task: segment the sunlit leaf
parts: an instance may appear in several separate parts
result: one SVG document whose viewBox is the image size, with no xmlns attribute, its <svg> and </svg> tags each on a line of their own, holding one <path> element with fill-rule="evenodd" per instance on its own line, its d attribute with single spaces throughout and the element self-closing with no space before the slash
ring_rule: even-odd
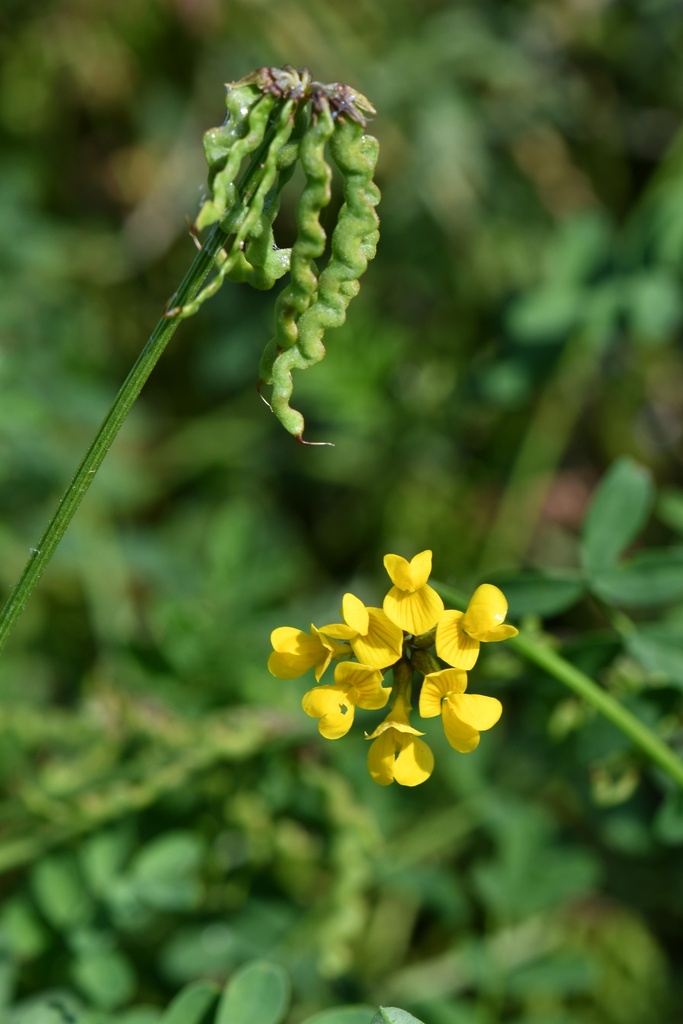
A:
<svg viewBox="0 0 683 1024">
<path fill-rule="evenodd" d="M 218 1008 L 215 1024 L 279 1024 L 286 1014 L 290 997 L 290 986 L 289 977 L 281 966 L 265 961 L 252 961 L 241 968 L 233 975 L 227 985 Z"/>
<path fill-rule="evenodd" d="M 648 470 L 628 458 L 621 458 L 612 465 L 595 492 L 584 521 L 581 540 L 581 551 L 583 563 L 587 571 L 592 574 L 612 565 L 641 532 L 652 510 L 655 495 L 652 479 Z"/>
<path fill-rule="evenodd" d="M 218 986 L 212 982 L 198 981 L 189 985 L 178 994 L 162 1016 L 160 1024 L 201 1024 L 208 1019 L 208 1012 L 216 1003 L 219 992 Z"/>
<path fill-rule="evenodd" d="M 395 1007 L 381 1007 L 372 1019 L 371 1024 L 422 1024 L 422 1022 L 406 1011 Z"/>
</svg>

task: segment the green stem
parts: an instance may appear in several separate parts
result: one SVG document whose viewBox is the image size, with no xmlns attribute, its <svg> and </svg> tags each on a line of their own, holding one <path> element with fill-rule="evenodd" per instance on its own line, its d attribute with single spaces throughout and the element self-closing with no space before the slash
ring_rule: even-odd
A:
<svg viewBox="0 0 683 1024">
<path fill-rule="evenodd" d="M 0 615 L 0 651 L 4 645 L 22 612 L 30 595 L 41 577 L 134 403 L 181 320 L 180 316 L 161 318 L 124 382 L 97 433 L 71 480 L 37 545 L 33 548 L 21 576 L 10 594 Z M 168 309 L 185 306 L 196 296 L 214 264 L 216 257 L 230 236 L 217 224 L 196 257 L 169 303 Z M 246 196 L 253 176 L 258 171 L 272 139 L 281 105 L 275 104 L 262 144 L 252 158 L 238 186 L 239 195 Z"/>
<path fill-rule="evenodd" d="M 170 319 L 162 318 L 158 323 L 119 391 L 111 407 L 58 504 L 37 545 L 33 548 L 22 574 L 9 596 L 0 616 L 0 650 L 4 646 L 29 597 L 48 564 L 121 427 L 146 381 L 180 322 L 180 317 Z M 215 257 L 226 241 L 226 234 L 217 226 L 213 230 L 206 244 L 196 257 L 173 298 L 173 305 L 182 305 L 192 299 L 213 266 Z"/>
<path fill-rule="evenodd" d="M 623 733 L 660 768 L 668 774 L 679 786 L 683 787 L 683 761 L 650 729 L 606 691 L 549 646 L 547 635 L 521 632 L 506 642 L 523 657 L 545 671 L 586 701 Z M 467 607 L 467 599 L 461 592 L 433 580 L 431 582 L 443 597 L 462 610 Z"/>
</svg>

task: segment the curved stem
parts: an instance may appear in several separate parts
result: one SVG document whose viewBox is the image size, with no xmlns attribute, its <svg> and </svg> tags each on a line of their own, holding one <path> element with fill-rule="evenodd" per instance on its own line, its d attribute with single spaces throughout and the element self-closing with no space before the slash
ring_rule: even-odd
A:
<svg viewBox="0 0 683 1024">
<path fill-rule="evenodd" d="M 1 650 L 64 534 L 121 427 L 149 376 L 179 324 L 181 316 L 161 318 L 123 384 L 96 435 L 69 483 L 37 545 L 33 548 L 21 576 L 9 596 L 0 614 L 0 646 Z M 168 308 L 173 309 L 187 305 L 197 294 L 213 266 L 217 255 L 227 242 L 229 236 L 217 223 L 211 232 L 170 301 Z M 240 196 L 247 197 L 252 177 L 258 172 L 276 127 L 281 105 L 276 102 L 261 145 L 254 154 L 237 188 Z"/>
<path fill-rule="evenodd" d="M 150 374 L 180 322 L 180 317 L 170 319 L 162 318 L 158 323 L 119 391 L 111 407 L 58 504 L 37 545 L 33 548 L 22 574 L 9 596 L 0 615 L 0 650 L 5 643 L 32 592 L 49 562 L 121 427 Z M 217 227 L 212 232 L 206 244 L 197 255 L 173 298 L 173 305 L 181 305 L 193 298 L 212 267 L 216 255 L 226 241 L 226 234 Z"/>
<path fill-rule="evenodd" d="M 610 694 L 597 684 L 588 676 L 566 660 L 548 645 L 548 637 L 541 634 L 533 635 L 523 632 L 505 642 L 522 656 L 545 671 L 586 701 L 623 733 L 645 754 L 680 786 L 683 787 L 683 761 L 649 728 Z M 467 599 L 462 593 L 446 585 L 432 580 L 434 586 L 443 597 L 462 610 L 467 607 Z"/>
</svg>

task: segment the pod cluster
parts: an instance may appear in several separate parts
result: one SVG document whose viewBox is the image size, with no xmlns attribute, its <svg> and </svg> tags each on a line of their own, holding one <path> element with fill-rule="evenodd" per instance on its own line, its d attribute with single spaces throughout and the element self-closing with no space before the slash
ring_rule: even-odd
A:
<svg viewBox="0 0 683 1024">
<path fill-rule="evenodd" d="M 312 366 L 324 357 L 324 331 L 344 323 L 347 306 L 359 289 L 359 279 L 375 252 L 378 239 L 378 220 L 375 208 L 381 195 L 373 181 L 379 143 L 366 132 L 367 119 L 375 112 L 369 101 L 346 85 L 315 83 L 307 71 L 287 67 L 262 69 L 228 86 L 226 123 L 205 133 L 204 142 L 211 195 L 202 205 L 195 224 L 197 231 L 218 224 L 227 240 L 215 259 L 215 271 L 209 282 L 189 304 L 166 311 L 168 316 L 188 317 L 228 279 L 267 289 L 289 271 L 291 276 L 276 301 L 275 336 L 266 346 L 259 368 L 259 386 L 270 385 L 272 410 L 290 434 L 302 440 L 304 417 L 290 405 L 293 388 L 292 372 Z M 296 236 L 290 250 L 277 248 L 272 228 L 279 209 L 282 190 L 300 162 L 305 182 L 296 206 Z M 343 201 L 329 243 L 320 216 L 331 200 L 332 160 L 341 174 Z"/>
</svg>

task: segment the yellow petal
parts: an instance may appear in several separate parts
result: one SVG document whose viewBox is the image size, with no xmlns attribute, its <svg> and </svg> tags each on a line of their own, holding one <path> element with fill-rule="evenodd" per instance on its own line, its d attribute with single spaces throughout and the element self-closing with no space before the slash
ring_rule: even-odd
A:
<svg viewBox="0 0 683 1024">
<path fill-rule="evenodd" d="M 418 738 L 410 736 L 403 736 L 399 735 L 400 749 L 394 763 L 393 773 L 395 781 L 404 786 L 413 787 L 422 783 L 432 774 L 434 766 L 434 759 L 432 751 L 424 741 Z"/>
<path fill-rule="evenodd" d="M 368 611 L 362 601 L 352 594 L 348 593 L 344 595 L 342 602 L 342 615 L 347 625 L 359 634 L 363 636 L 368 633 Z"/>
<path fill-rule="evenodd" d="M 461 753 L 467 753 L 472 751 L 478 746 L 480 739 L 479 731 L 461 720 L 450 705 L 450 701 L 445 701 L 443 707 L 442 719 L 446 737 L 450 745 L 457 751 Z"/>
<path fill-rule="evenodd" d="M 348 640 L 357 635 L 357 631 L 344 623 L 342 624 L 329 624 L 320 628 L 319 633 L 330 638 L 342 640 Z"/>
<path fill-rule="evenodd" d="M 384 786 L 392 784 L 394 780 L 395 747 L 390 733 L 386 732 L 374 740 L 368 751 L 368 769 L 373 780 L 378 784 Z"/>
<path fill-rule="evenodd" d="M 449 610 L 443 613 L 437 625 L 436 636 L 436 647 L 437 655 L 453 667 L 467 671 L 473 667 L 476 662 L 479 652 L 479 641 L 470 637 L 463 631 L 462 624 L 464 616 L 460 611 Z"/>
<path fill-rule="evenodd" d="M 389 730 L 373 741 L 368 753 L 368 768 L 373 780 L 380 785 L 389 785 L 394 781 L 405 786 L 415 786 L 425 781 L 431 775 L 434 765 L 433 753 L 425 742 L 417 738 L 398 733 L 394 730 Z"/>
<path fill-rule="evenodd" d="M 410 562 L 401 556 L 393 554 L 389 554 L 384 557 L 384 565 L 394 585 L 401 590 L 411 592 L 423 586 L 429 577 L 432 566 L 432 550 L 426 550 L 416 555 Z"/>
<path fill-rule="evenodd" d="M 320 680 L 330 663 L 332 658 L 332 653 L 328 650 L 322 649 L 322 655 L 316 664 L 314 673 L 316 682 L 320 682 Z"/>
<path fill-rule="evenodd" d="M 507 602 L 501 590 L 491 584 L 483 584 L 476 589 L 470 601 L 462 622 L 462 627 L 467 634 L 476 639 L 485 640 L 488 633 L 497 626 L 504 622 L 508 607 Z"/>
<path fill-rule="evenodd" d="M 403 633 L 400 627 L 391 622 L 382 609 L 368 608 L 368 626 L 366 635 L 352 638 L 350 642 L 354 653 L 359 662 L 371 668 L 380 669 L 393 664 L 401 657 L 403 640 Z"/>
<path fill-rule="evenodd" d="M 311 628 L 312 635 L 316 637 L 324 648 L 331 652 L 332 657 L 337 658 L 347 656 L 350 652 L 348 645 L 343 643 L 338 642 L 338 638 L 331 637 L 325 634 L 322 629 L 317 629 L 312 623 Z"/>
<path fill-rule="evenodd" d="M 408 592 L 395 586 L 387 594 L 383 603 L 383 609 L 391 621 L 407 632 L 415 635 L 419 635 L 433 629 L 444 609 L 443 601 L 432 587 L 425 585 L 412 592 Z"/>
<path fill-rule="evenodd" d="M 345 735 L 351 727 L 354 716 L 354 708 L 347 695 L 345 688 L 337 686 L 319 686 L 307 692 L 302 699 L 302 706 L 305 713 L 311 717 L 320 719 L 318 727 L 321 734 L 326 738 L 337 739 Z"/>
<path fill-rule="evenodd" d="M 303 675 L 310 669 L 311 665 L 307 660 L 295 654 L 272 652 L 268 660 L 268 668 L 271 673 L 278 678 L 287 679 L 297 678 Z"/>
<path fill-rule="evenodd" d="M 333 658 L 336 659 L 350 655 L 350 649 L 348 645 L 339 643 L 336 639 L 333 639 L 326 636 L 313 625 L 311 625 L 311 634 L 318 639 L 320 645 L 318 657 L 315 666 L 315 678 L 318 683 Z"/>
<path fill-rule="evenodd" d="M 289 653 L 304 656 L 309 655 L 315 659 L 319 653 L 320 643 L 316 636 L 311 635 L 299 629 L 292 627 L 277 627 L 271 634 L 271 643 L 275 651 L 282 653 Z"/>
<path fill-rule="evenodd" d="M 420 696 L 419 711 L 421 717 L 435 717 L 441 713 L 443 697 L 452 692 L 456 694 L 463 693 L 467 685 L 467 676 L 465 672 L 457 669 L 447 669 L 439 672 L 431 673 L 425 676 Z"/>
<path fill-rule="evenodd" d="M 391 691 L 391 687 L 383 688 L 382 683 L 383 677 L 381 672 L 363 665 L 349 662 L 344 662 L 337 665 L 335 671 L 335 682 L 349 688 L 349 699 L 357 706 L 367 710 L 373 710 L 382 708 L 387 704 Z"/>
<path fill-rule="evenodd" d="M 481 731 L 487 730 L 497 723 L 502 713 L 502 703 L 495 698 L 481 695 L 462 693 L 448 693 L 447 703 L 454 713 L 462 722 L 476 730 Z"/>
<path fill-rule="evenodd" d="M 519 633 L 517 628 L 509 624 L 502 624 L 496 626 L 482 634 L 477 638 L 483 642 L 499 642 L 515 636 Z"/>
</svg>

